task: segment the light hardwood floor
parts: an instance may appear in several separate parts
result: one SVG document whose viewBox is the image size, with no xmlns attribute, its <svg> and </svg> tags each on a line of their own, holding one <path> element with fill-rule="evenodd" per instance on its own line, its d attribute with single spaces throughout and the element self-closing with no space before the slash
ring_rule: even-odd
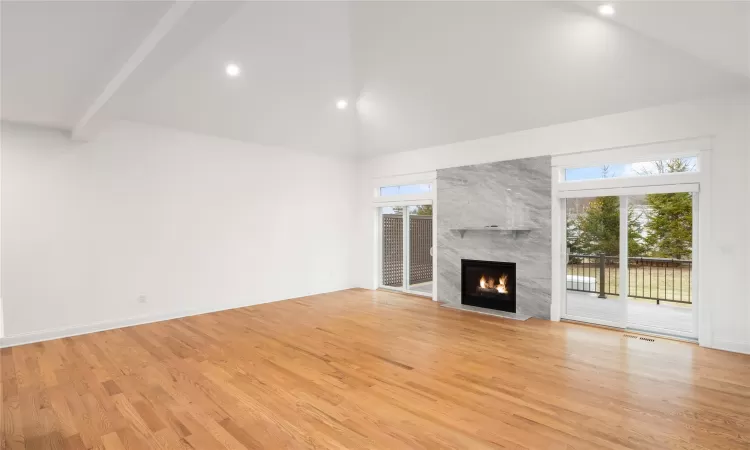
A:
<svg viewBox="0 0 750 450">
<path fill-rule="evenodd" d="M 439 307 L 428 299 L 383 292 L 351 290 L 23 346 L 2 349 L 3 449 L 166 449 L 397 448 L 658 449 L 750 449 L 750 356 L 711 350 L 670 340 L 641 341 L 611 330 L 538 320 L 520 322 Z"/>
</svg>

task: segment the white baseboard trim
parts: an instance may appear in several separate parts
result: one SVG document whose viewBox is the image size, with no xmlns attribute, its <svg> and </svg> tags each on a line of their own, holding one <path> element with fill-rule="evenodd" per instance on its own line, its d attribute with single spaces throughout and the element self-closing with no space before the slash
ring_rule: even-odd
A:
<svg viewBox="0 0 750 450">
<path fill-rule="evenodd" d="M 124 319 L 98 322 L 86 325 L 75 326 L 44 330 L 8 336 L 0 338 L 0 348 L 10 347 L 81 335 L 127 327 L 210 313 L 252 306 L 279 301 L 289 300 L 304 297 L 291 297 L 289 298 L 247 303 L 215 306 L 154 314 L 137 316 Z M 311 293 L 304 296 L 318 295 L 350 289 L 350 287 L 328 291 Z"/>
<path fill-rule="evenodd" d="M 714 338 L 712 343 L 711 348 L 733 352 L 741 353 L 750 354 L 750 343 L 745 343 L 733 341 L 722 340 Z"/>
</svg>

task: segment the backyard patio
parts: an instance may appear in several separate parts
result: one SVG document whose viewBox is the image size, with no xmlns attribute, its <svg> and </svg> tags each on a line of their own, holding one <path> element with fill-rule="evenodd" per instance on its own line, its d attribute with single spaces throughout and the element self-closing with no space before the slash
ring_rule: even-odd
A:
<svg viewBox="0 0 750 450">
<path fill-rule="evenodd" d="M 566 301 L 566 313 L 572 316 L 611 321 L 626 312 L 626 317 L 621 318 L 626 321 L 629 328 L 650 328 L 658 329 L 666 334 L 685 335 L 689 336 L 693 334 L 693 324 L 692 305 L 677 304 L 664 302 L 657 304 L 653 301 L 628 298 L 626 310 L 621 307 L 619 297 L 613 296 L 606 298 L 598 298 L 597 294 L 579 292 L 568 290 Z"/>
</svg>

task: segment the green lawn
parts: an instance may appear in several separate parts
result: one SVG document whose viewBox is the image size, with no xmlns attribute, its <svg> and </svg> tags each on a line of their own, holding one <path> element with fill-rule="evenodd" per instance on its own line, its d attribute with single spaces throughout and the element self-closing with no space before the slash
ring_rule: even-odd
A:
<svg viewBox="0 0 750 450">
<path fill-rule="evenodd" d="M 667 267 L 665 272 L 665 267 L 630 266 L 629 289 L 630 296 L 635 295 L 639 296 L 654 297 L 665 300 L 681 300 L 686 302 L 691 301 L 691 269 L 687 267 Z M 599 268 L 594 264 L 569 264 L 566 272 L 571 275 L 578 275 L 596 278 L 598 290 L 599 276 Z M 607 292 L 619 293 L 619 266 L 606 266 L 605 271 L 605 287 Z"/>
</svg>

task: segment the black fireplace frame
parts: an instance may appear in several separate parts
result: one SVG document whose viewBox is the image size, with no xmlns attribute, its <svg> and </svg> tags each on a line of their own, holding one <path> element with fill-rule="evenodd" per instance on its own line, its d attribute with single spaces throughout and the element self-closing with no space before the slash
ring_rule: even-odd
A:
<svg viewBox="0 0 750 450">
<path fill-rule="evenodd" d="M 516 303 L 517 293 L 516 284 L 517 270 L 516 263 L 510 262 L 490 261 L 461 259 L 461 303 L 465 305 L 473 306 L 514 313 L 516 312 Z M 480 265 L 509 270 L 512 275 L 509 279 L 508 289 L 509 293 L 505 295 L 507 299 L 500 300 L 496 298 L 490 298 L 478 295 L 467 294 L 466 284 L 467 268 L 471 265 Z"/>
</svg>

